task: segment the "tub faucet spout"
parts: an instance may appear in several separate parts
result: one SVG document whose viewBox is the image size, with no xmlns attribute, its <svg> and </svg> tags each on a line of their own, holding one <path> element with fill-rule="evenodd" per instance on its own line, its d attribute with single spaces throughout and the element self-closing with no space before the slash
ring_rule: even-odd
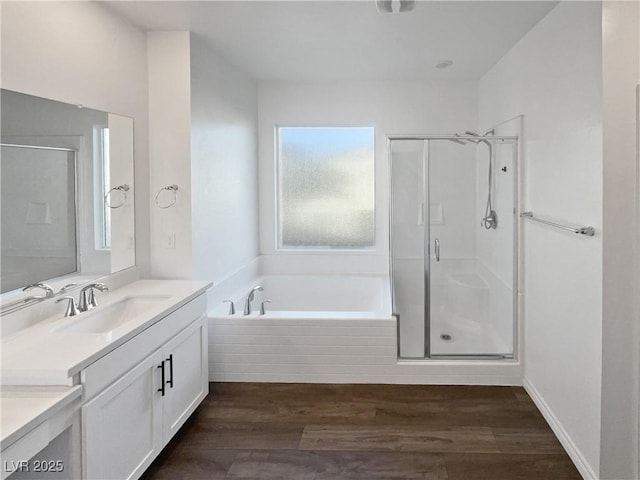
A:
<svg viewBox="0 0 640 480">
<path fill-rule="evenodd" d="M 246 315 L 250 315 L 251 313 L 251 303 L 254 299 L 255 292 L 258 291 L 263 291 L 263 287 L 259 285 L 253 288 L 248 294 L 245 302 L 243 314 Z"/>
</svg>

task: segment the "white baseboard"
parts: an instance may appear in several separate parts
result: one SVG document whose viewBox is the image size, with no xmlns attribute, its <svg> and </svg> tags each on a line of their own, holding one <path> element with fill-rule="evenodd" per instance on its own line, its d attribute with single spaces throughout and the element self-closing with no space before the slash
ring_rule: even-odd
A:
<svg viewBox="0 0 640 480">
<path fill-rule="evenodd" d="M 551 428 L 571 459 L 582 476 L 586 480 L 598 480 L 598 476 L 593 470 L 560 422 L 554 414 L 542 396 L 528 378 L 524 377 L 523 386 L 536 405 Z"/>
</svg>

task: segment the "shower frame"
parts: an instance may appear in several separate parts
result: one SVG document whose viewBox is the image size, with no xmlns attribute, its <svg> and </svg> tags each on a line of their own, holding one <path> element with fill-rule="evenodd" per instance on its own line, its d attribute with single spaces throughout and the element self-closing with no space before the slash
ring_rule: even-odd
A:
<svg viewBox="0 0 640 480">
<path fill-rule="evenodd" d="M 514 217 L 513 236 L 513 279 L 512 354 L 431 354 L 431 307 L 430 236 L 431 231 L 429 202 L 427 197 L 427 206 L 424 211 L 425 238 L 423 255 L 425 291 L 424 304 L 424 357 L 405 357 L 401 356 L 400 331 L 400 318 L 396 312 L 391 312 L 396 319 L 397 341 L 397 355 L 399 360 L 418 360 L 422 359 L 451 360 L 502 360 L 513 361 L 518 359 L 519 335 L 519 304 L 518 300 L 519 286 L 519 235 L 520 227 L 518 215 L 519 197 L 519 148 L 517 136 L 490 135 L 485 139 L 493 141 L 513 144 L 513 198 L 512 213 Z M 392 309 L 395 309 L 395 290 L 393 276 L 393 240 L 392 236 L 393 214 L 393 190 L 392 151 L 391 147 L 393 141 L 423 141 L 423 191 L 428 193 L 429 179 L 429 156 L 428 141 L 452 141 L 458 143 L 465 140 L 471 143 L 478 140 L 477 136 L 465 134 L 387 134 L 387 146 L 389 181 L 388 185 L 389 197 L 389 270 L 391 291 Z"/>
</svg>

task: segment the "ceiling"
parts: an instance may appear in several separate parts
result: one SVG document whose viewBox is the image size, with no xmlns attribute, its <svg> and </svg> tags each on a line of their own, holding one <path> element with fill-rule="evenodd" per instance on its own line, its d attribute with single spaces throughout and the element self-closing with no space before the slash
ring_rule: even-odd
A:
<svg viewBox="0 0 640 480">
<path fill-rule="evenodd" d="M 104 2 L 105 6 L 146 31 L 171 30 L 189 30 L 209 45 L 211 49 L 255 78 L 261 80 L 315 81 L 457 79 L 478 79 L 486 72 L 558 2 L 542 1 L 418 1 L 413 12 L 405 13 L 378 13 L 374 1 L 237 1 L 122 1 Z M 455 63 L 447 69 L 439 69 L 434 66 L 444 60 L 451 60 Z"/>
</svg>

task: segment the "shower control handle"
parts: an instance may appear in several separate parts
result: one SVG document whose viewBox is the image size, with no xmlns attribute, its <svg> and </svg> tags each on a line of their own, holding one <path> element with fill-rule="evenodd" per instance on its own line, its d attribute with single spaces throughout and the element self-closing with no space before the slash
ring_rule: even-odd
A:
<svg viewBox="0 0 640 480">
<path fill-rule="evenodd" d="M 434 257 L 438 263 L 440 260 L 440 243 L 439 239 L 436 238 L 434 241 Z"/>
</svg>

